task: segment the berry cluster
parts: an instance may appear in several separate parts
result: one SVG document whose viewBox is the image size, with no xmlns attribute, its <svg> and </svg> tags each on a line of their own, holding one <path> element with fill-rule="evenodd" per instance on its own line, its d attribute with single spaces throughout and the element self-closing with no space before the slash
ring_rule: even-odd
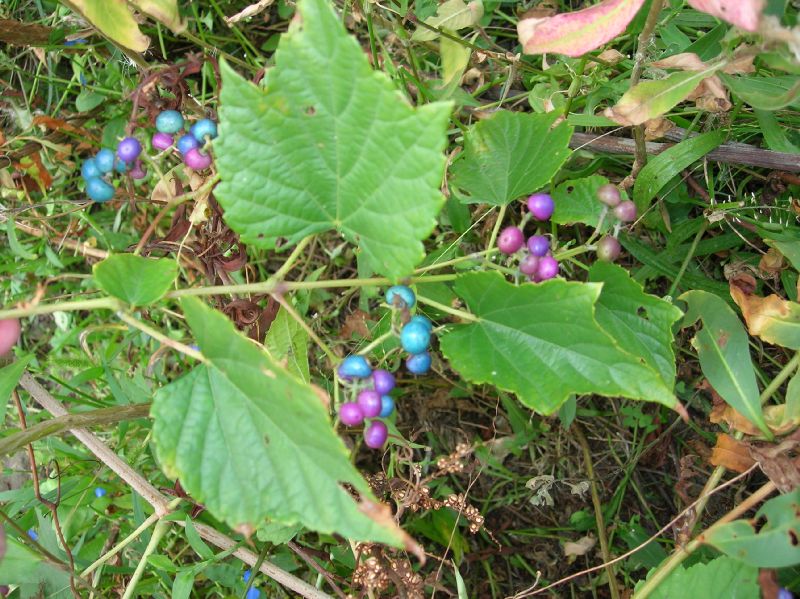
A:
<svg viewBox="0 0 800 599">
<path fill-rule="evenodd" d="M 606 207 L 611 209 L 614 216 L 621 223 L 626 223 L 633 222 L 637 216 L 637 211 L 635 203 L 629 200 L 622 201 L 619 190 L 614 184 L 606 184 L 599 187 L 596 193 L 598 198 Z M 613 236 L 604 236 L 597 244 L 596 249 L 596 253 L 599 260 L 610 262 L 614 261 L 619 257 L 621 250 L 620 244 L 616 237 L 616 234 L 619 228 L 619 223 L 615 228 L 615 232 Z"/>
<path fill-rule="evenodd" d="M 389 393 L 395 388 L 395 378 L 393 374 L 383 369 L 372 370 L 365 357 L 358 355 L 350 355 L 342 361 L 337 370 L 339 377 L 354 395 L 355 400 L 342 403 L 339 409 L 339 420 L 347 426 L 359 426 L 366 420 L 370 420 L 364 431 L 364 443 L 371 448 L 378 449 L 384 445 L 388 436 L 388 428 L 383 420 L 391 416 L 395 408 L 394 400 Z M 401 345 L 410 355 L 406 359 L 406 367 L 413 374 L 420 375 L 428 373 L 431 366 L 431 358 L 428 348 L 430 344 L 433 326 L 429 319 L 420 315 L 409 317 L 407 311 L 415 305 L 416 298 L 412 290 L 407 286 L 400 285 L 389 288 L 385 295 L 386 302 L 407 321 L 402 327 L 399 334 Z"/>
<path fill-rule="evenodd" d="M 559 267 L 558 261 L 551 255 L 550 244 L 546 236 L 537 234 L 530 236 L 526 242 L 522 229 L 515 226 L 509 226 L 502 230 L 497 240 L 497 246 L 500 252 L 509 255 L 517 254 L 524 246 L 527 251 L 522 253 L 519 263 L 519 271 L 533 282 L 539 282 L 553 278 L 558 275 Z M 538 193 L 530 196 L 527 201 L 528 212 L 530 217 L 537 221 L 547 221 L 553 214 L 555 205 L 551 195 L 544 193 Z"/>
<path fill-rule="evenodd" d="M 185 132 L 185 119 L 177 110 L 164 110 L 155 118 L 156 130 L 151 139 L 152 148 L 160 152 L 176 147 L 187 167 L 196 170 L 208 168 L 212 162 L 211 154 L 204 151 L 205 144 L 217 136 L 217 125 L 213 120 L 204 118 L 197 121 Z M 113 173 L 128 174 L 135 180 L 144 179 L 147 175 L 140 158 L 143 150 L 142 144 L 137 138 L 130 136 L 122 139 L 117 145 L 116 154 L 106 147 L 82 163 L 81 173 L 86 185 L 86 192 L 90 199 L 96 202 L 105 202 L 113 198 L 115 191 L 112 181 Z"/>
</svg>

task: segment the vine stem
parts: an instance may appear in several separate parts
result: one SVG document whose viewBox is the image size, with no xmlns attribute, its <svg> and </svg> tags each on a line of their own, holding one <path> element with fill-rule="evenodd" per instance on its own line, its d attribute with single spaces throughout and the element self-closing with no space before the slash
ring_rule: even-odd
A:
<svg viewBox="0 0 800 599">
<path fill-rule="evenodd" d="M 394 335 L 394 331 L 390 329 L 390 330 L 375 339 L 365 347 L 357 352 L 358 355 L 368 355 L 376 347 Z"/>
<path fill-rule="evenodd" d="M 507 206 L 501 206 L 495 223 L 493 227 L 486 251 L 488 251 L 494 248 L 497 237 L 504 218 Z"/>
<path fill-rule="evenodd" d="M 697 247 L 703 235 L 706 231 L 709 224 L 707 220 L 704 220 L 693 240 L 685 258 L 680 268 L 667 293 L 667 297 L 672 297 L 679 283 L 695 253 Z"/>
<path fill-rule="evenodd" d="M 288 272 L 290 272 L 297 259 L 305 249 L 313 240 L 315 236 L 307 236 L 300 241 L 295 247 L 287 258 L 283 265 L 277 270 L 271 278 L 281 280 L 285 277 Z"/>
<path fill-rule="evenodd" d="M 0 311 L 0 319 L 6 319 L 47 314 L 60 311 L 94 310 L 99 309 L 107 309 L 116 310 L 121 307 L 121 303 L 114 298 L 107 297 L 85 300 L 81 300 L 65 302 L 57 302 L 49 304 L 39 304 L 23 308 L 17 308 Z"/>
<path fill-rule="evenodd" d="M 209 363 L 203 354 L 180 342 L 170 338 L 154 328 L 133 317 L 133 316 L 123 311 L 119 311 L 117 315 L 122 321 L 144 333 L 163 344 L 189 356 L 203 363 Z"/>
<path fill-rule="evenodd" d="M 446 313 L 470 322 L 478 322 L 479 318 L 468 312 L 454 308 L 423 296 L 417 295 L 417 300 L 430 306 L 438 309 Z"/>
<path fill-rule="evenodd" d="M 132 576 L 127 585 L 124 593 L 121 599 L 129 599 L 134 596 L 135 589 L 144 572 L 147 562 L 148 557 L 154 553 L 160 541 L 169 529 L 170 521 L 159 520 L 154 529 L 153 533 L 145 550 L 142 555 Z"/>
</svg>

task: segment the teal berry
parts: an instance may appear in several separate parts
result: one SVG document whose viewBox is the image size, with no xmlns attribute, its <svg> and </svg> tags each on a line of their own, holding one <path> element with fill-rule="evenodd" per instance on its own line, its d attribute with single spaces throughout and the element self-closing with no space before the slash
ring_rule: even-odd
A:
<svg viewBox="0 0 800 599">
<path fill-rule="evenodd" d="M 381 410 L 379 414 L 379 418 L 386 418 L 390 416 L 393 412 L 395 407 L 395 403 L 392 397 L 388 395 L 383 395 L 381 398 Z"/>
<path fill-rule="evenodd" d="M 96 202 L 101 203 L 105 202 L 113 198 L 115 191 L 114 187 L 99 177 L 87 179 L 86 186 L 86 192 L 90 199 Z"/>
<path fill-rule="evenodd" d="M 420 315 L 416 315 L 410 319 L 409 324 L 414 323 L 418 323 L 424 325 L 431 332 L 433 328 L 433 324 L 427 317 Z"/>
<path fill-rule="evenodd" d="M 182 130 L 184 126 L 184 120 L 182 115 L 177 110 L 164 110 L 156 118 L 156 128 L 160 133 L 173 134 Z"/>
<path fill-rule="evenodd" d="M 338 373 L 341 378 L 345 380 L 349 380 L 353 378 L 364 378 L 368 377 L 373 373 L 367 361 L 363 356 L 355 355 L 351 355 L 344 359 L 338 368 Z"/>
<path fill-rule="evenodd" d="M 215 122 L 209 119 L 199 119 L 190 129 L 191 135 L 200 142 L 204 141 L 207 136 L 210 140 L 216 138 L 218 134 L 217 130 L 217 126 Z"/>
<path fill-rule="evenodd" d="M 429 352 L 422 352 L 424 353 L 415 354 L 408 357 L 406 361 L 406 367 L 412 374 L 419 375 L 424 375 L 430 370 L 431 364 L 431 357 Z"/>
<path fill-rule="evenodd" d="M 120 174 L 125 174 L 128 170 L 128 166 L 130 166 L 121 160 L 117 159 L 115 162 L 115 171 Z"/>
<path fill-rule="evenodd" d="M 109 149 L 105 148 L 99 151 L 94 158 L 95 164 L 101 173 L 108 173 L 114 169 L 115 163 L 115 153 Z"/>
<path fill-rule="evenodd" d="M 97 166 L 94 158 L 89 158 L 83 162 L 81 169 L 81 174 L 83 178 L 87 180 L 93 178 L 100 177 L 102 174 L 100 170 Z"/>
<path fill-rule="evenodd" d="M 424 323 L 416 322 L 410 322 L 405 325 L 401 331 L 400 338 L 401 344 L 404 350 L 411 354 L 419 354 L 425 351 L 428 347 L 430 343 L 431 331 Z"/>
<path fill-rule="evenodd" d="M 386 291 L 385 298 L 387 304 L 396 307 L 396 299 L 403 304 L 398 307 L 402 308 L 403 307 L 410 308 L 414 306 L 416 302 L 416 298 L 414 292 L 409 287 L 402 285 L 398 285 L 391 287 Z"/>
</svg>

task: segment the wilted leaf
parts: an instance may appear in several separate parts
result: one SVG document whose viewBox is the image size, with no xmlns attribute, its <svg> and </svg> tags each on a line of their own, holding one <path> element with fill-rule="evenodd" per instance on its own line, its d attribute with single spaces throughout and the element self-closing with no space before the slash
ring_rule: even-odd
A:
<svg viewBox="0 0 800 599">
<path fill-rule="evenodd" d="M 710 463 L 715 466 L 722 466 L 729 470 L 740 473 L 745 472 L 755 464 L 755 460 L 750 455 L 749 448 L 745 443 L 741 442 L 726 434 L 720 433 L 717 438 L 717 442 L 712 452 Z"/>
<path fill-rule="evenodd" d="M 758 29 L 762 13 L 765 6 L 765 0 L 688 0 L 688 4 L 698 10 L 712 15 L 736 26 L 744 30 L 753 32 Z"/>
<path fill-rule="evenodd" d="M 732 298 L 740 308 L 751 335 L 756 336 L 769 343 L 796 350 L 800 348 L 800 304 L 785 300 L 774 294 L 765 297 L 749 294 L 746 290 L 732 283 L 730 287 Z"/>
<path fill-rule="evenodd" d="M 174 32 L 179 33 L 185 29 L 186 25 L 181 19 L 179 13 L 177 0 L 130 0 L 138 9 L 164 24 Z"/>
<path fill-rule="evenodd" d="M 475 24 L 483 17 L 483 5 L 481 0 L 474 0 L 468 4 L 461 0 L 448 0 L 438 7 L 436 15 L 428 18 L 424 22 L 432 27 L 453 31 L 457 31 Z M 439 36 L 438 32 L 419 26 L 412 36 L 412 40 L 419 41 L 430 41 L 435 39 Z"/>
<path fill-rule="evenodd" d="M 127 48 L 139 52 L 143 52 L 149 47 L 149 38 L 140 32 L 138 25 L 128 4 L 125 0 L 61 0 L 75 11 L 80 13 L 93 25 L 112 40 Z"/>
<path fill-rule="evenodd" d="M 645 122 L 645 139 L 649 141 L 656 140 L 664 137 L 664 135 L 675 127 L 674 123 L 666 118 L 658 117 L 659 118 L 651 119 Z"/>
<path fill-rule="evenodd" d="M 565 557 L 576 557 L 585 555 L 597 544 L 597 539 L 591 535 L 587 535 L 575 542 L 566 542 L 563 547 Z"/>
<path fill-rule="evenodd" d="M 530 54 L 555 53 L 574 57 L 578 57 L 601 46 L 623 32 L 643 4 L 645 0 L 606 0 L 583 10 L 542 18 L 522 18 L 517 26 L 519 40 L 523 47 L 523 53 Z"/>
</svg>

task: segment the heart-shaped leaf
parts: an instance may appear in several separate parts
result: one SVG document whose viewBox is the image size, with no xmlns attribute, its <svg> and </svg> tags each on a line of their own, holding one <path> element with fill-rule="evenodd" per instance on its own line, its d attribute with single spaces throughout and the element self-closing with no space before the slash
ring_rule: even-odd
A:
<svg viewBox="0 0 800 599">
<path fill-rule="evenodd" d="M 207 362 L 157 392 L 150 412 L 154 419 L 153 433 L 161 466 L 214 515 L 232 526 L 253 530 L 267 518 L 285 525 L 299 523 L 310 529 L 325 533 L 337 532 L 349 538 L 378 541 L 397 545 L 403 541 L 403 533 L 390 521 L 378 523 L 363 512 L 343 484 L 349 484 L 367 500 L 372 498 L 369 487 L 349 460 L 348 451 L 332 429 L 326 407 L 314 389 L 286 371 L 249 340 L 237 332 L 228 318 L 194 298 L 185 298 L 181 303 L 186 319 Z"/>
<path fill-rule="evenodd" d="M 268 70 L 263 87 L 257 87 L 237 75 L 227 64 L 223 64 L 219 138 L 214 144 L 221 181 L 215 194 L 225 210 L 225 221 L 240 234 L 243 241 L 256 247 L 271 248 L 280 236 L 295 242 L 308 235 L 334 229 L 360 248 L 359 265 L 395 279 L 407 275 L 425 254 L 421 241 L 433 230 L 443 199 L 440 188 L 445 163 L 444 150 L 450 103 L 433 103 L 414 109 L 385 74 L 372 70 L 358 42 L 348 34 L 326 0 L 301 0 L 298 5 L 302 21 L 281 37 L 274 66 Z"/>
<path fill-rule="evenodd" d="M 594 309 L 602 286 L 554 279 L 540 284 L 511 285 L 497 272 L 463 274 L 456 282 L 455 291 L 467 303 L 477 321 L 453 327 L 440 337 L 441 349 L 455 370 L 473 383 L 488 383 L 516 394 L 522 403 L 542 414 L 553 414 L 571 394 L 592 393 L 658 402 L 671 407 L 677 407 L 677 400 L 656 372 L 637 357 L 622 350 L 610 335 L 599 326 L 594 316 Z"/>
<path fill-rule="evenodd" d="M 609 183 L 608 179 L 599 175 L 593 175 L 585 178 L 564 181 L 553 190 L 552 196 L 555 204 L 555 209 L 551 220 L 559 224 L 568 224 L 583 223 L 596 228 L 600 227 L 601 231 L 606 231 L 611 228 L 615 221 L 614 215 L 607 213 L 601 222 L 604 206 L 597 197 L 597 189 L 601 186 Z M 627 193 L 620 188 L 620 194 L 623 200 L 628 200 Z"/>
<path fill-rule="evenodd" d="M 539 114 L 503 111 L 474 125 L 466 135 L 464 157 L 452 166 L 452 184 L 471 195 L 467 201 L 500 205 L 504 205 L 527 194 L 537 191 L 548 184 L 570 154 L 568 146 L 573 128 L 565 122 L 553 126 L 559 115 L 555 113 Z"/>
<path fill-rule="evenodd" d="M 534 17 L 521 19 L 517 26 L 519 39 L 525 54 L 557 53 L 573 57 L 578 57 L 601 46 L 623 32 L 641 7 L 645 0 L 605 0 L 586 9 L 543 18 Z"/>
<path fill-rule="evenodd" d="M 165 258 L 159 259 L 146 258 L 131 254 L 115 254 L 94 265 L 93 272 L 96 283 L 105 292 L 134 306 L 148 305 L 160 299 L 172 286 L 177 276 L 177 264 L 174 260 Z"/>
</svg>

